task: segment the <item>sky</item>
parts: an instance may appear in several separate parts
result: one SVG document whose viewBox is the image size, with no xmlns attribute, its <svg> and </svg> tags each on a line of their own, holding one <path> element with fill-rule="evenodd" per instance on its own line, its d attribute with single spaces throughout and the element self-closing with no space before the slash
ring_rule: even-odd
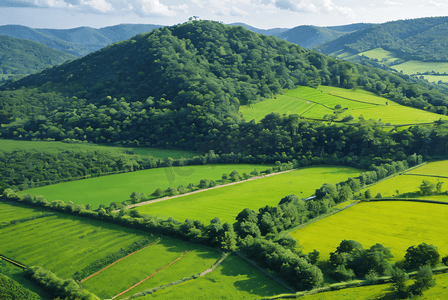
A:
<svg viewBox="0 0 448 300">
<path fill-rule="evenodd" d="M 191 17 L 195 16 L 200 19 L 220 21 L 226 24 L 241 22 L 261 29 L 278 28 L 291 28 L 301 25 L 330 26 L 358 23 L 382 23 L 395 20 L 442 16 L 448 16 L 448 0 L 422 0 L 418 1 L 408 0 L 183 0 L 32 0 L 0 0 L 0 25 L 16 24 L 36 28 L 45 28 L 66 29 L 84 26 L 99 28 L 123 23 L 142 24 L 173 25 L 186 22 Z"/>
</svg>

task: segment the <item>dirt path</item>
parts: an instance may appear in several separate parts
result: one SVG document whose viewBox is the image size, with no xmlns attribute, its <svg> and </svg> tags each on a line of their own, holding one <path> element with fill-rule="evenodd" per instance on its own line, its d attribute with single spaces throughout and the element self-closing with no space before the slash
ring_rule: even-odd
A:
<svg viewBox="0 0 448 300">
<path fill-rule="evenodd" d="M 272 176 L 282 174 L 293 171 L 297 170 L 295 169 L 291 169 L 293 170 L 289 170 L 270 174 L 266 175 L 253 177 L 248 179 L 239 181 L 216 186 L 214 187 L 203 189 L 179 195 L 163 197 L 158 199 L 152 200 L 147 201 L 135 204 L 132 204 L 125 207 L 125 208 L 129 209 L 135 207 L 141 206 L 171 199 L 185 196 L 202 192 L 210 190 L 229 186 L 242 183 L 249 181 L 255 180 Z"/>
</svg>

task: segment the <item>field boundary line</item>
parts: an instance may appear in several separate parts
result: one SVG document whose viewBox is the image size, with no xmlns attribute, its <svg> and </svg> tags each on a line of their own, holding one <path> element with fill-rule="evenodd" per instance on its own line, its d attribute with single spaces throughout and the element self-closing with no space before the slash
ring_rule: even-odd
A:
<svg viewBox="0 0 448 300">
<path fill-rule="evenodd" d="M 390 201 L 394 201 L 413 202 L 419 202 L 424 203 L 439 204 L 448 205 L 448 202 L 439 201 L 435 200 L 421 199 L 415 198 L 417 199 L 409 198 L 377 198 L 373 199 L 369 199 L 368 201 L 361 201 L 364 202 L 378 202 L 385 201 L 383 202 Z"/>
<path fill-rule="evenodd" d="M 189 281 L 194 280 L 205 275 L 205 274 L 209 273 L 213 271 L 228 257 L 230 253 L 224 253 L 221 258 L 220 258 L 208 269 L 207 270 L 200 273 L 195 274 L 189 277 L 178 280 L 156 287 L 148 289 L 142 292 L 137 293 L 131 296 L 124 299 L 124 300 L 128 299 L 132 296 L 132 299 L 146 296 L 146 295 L 155 293 L 159 290 L 185 283 Z M 212 270 L 206 273 L 205 272 L 209 270 Z"/>
<path fill-rule="evenodd" d="M 448 176 L 434 175 L 417 174 L 404 174 L 402 175 L 415 176 L 421 176 L 428 177 L 443 178 L 448 178 Z"/>
<path fill-rule="evenodd" d="M 266 276 L 272 280 L 276 282 L 288 290 L 294 293 L 298 292 L 293 288 L 287 284 L 283 281 L 269 273 L 265 270 L 260 267 L 253 261 L 245 256 L 245 255 L 238 251 L 235 252 L 235 254 L 247 262 L 255 268 L 261 272 Z"/>
<path fill-rule="evenodd" d="M 0 255 L 0 259 L 4 260 L 22 269 L 27 269 L 28 267 L 21 263 L 11 259 L 1 254 Z"/>
<path fill-rule="evenodd" d="M 193 251 L 194 250 L 192 250 L 184 252 L 180 257 L 179 257 L 167 265 L 158 270 L 152 274 L 134 285 L 122 292 L 111 298 L 112 299 L 114 299 L 124 294 L 141 284 L 157 274 L 158 273 L 164 269 L 170 266 L 181 259 L 182 258 L 189 253 Z"/>
<path fill-rule="evenodd" d="M 268 177 L 276 175 L 283 174 L 289 172 L 297 170 L 295 169 L 290 169 L 292 170 L 288 170 L 269 174 L 260 176 L 251 177 L 251 178 L 239 181 L 216 186 L 208 188 L 198 190 L 183 194 L 179 195 L 171 196 L 164 197 L 156 199 L 129 205 L 124 208 L 128 209 L 154 203 L 162 201 L 170 200 L 171 199 L 189 195 L 198 193 L 218 188 L 226 187 L 229 186 L 246 182 L 254 180 L 262 179 Z M 120 210 L 115 210 L 118 211 Z"/>
<path fill-rule="evenodd" d="M 84 279 L 83 279 L 79 282 L 82 283 L 91 278 L 97 275 L 107 269 L 119 262 L 135 254 L 152 246 L 155 245 L 161 241 L 161 239 L 160 237 L 157 241 L 147 246 L 132 253 L 131 253 L 124 257 L 119 259 L 111 264 L 110 264 L 102 269 L 90 275 Z"/>
<path fill-rule="evenodd" d="M 325 93 L 334 97 L 336 97 L 351 101 L 367 104 L 378 106 L 387 106 L 389 105 L 375 103 L 367 102 L 359 100 L 352 99 L 341 96 L 328 93 L 321 90 L 321 92 Z M 389 100 L 395 103 L 397 103 L 392 100 Z M 384 99 L 386 99 L 385 97 Z"/>
</svg>

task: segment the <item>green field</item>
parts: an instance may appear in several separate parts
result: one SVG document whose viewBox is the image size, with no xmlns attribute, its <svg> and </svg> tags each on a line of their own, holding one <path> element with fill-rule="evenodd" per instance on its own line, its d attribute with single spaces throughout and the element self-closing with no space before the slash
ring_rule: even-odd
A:
<svg viewBox="0 0 448 300">
<path fill-rule="evenodd" d="M 190 182 L 197 186 L 201 179 L 205 179 L 220 180 L 223 173 L 230 174 L 233 170 L 237 170 L 241 176 L 244 172 L 249 173 L 255 168 L 261 171 L 267 169 L 268 165 L 234 164 L 229 164 L 225 165 L 208 165 L 177 167 L 159 168 L 138 171 L 68 182 L 61 183 L 27 190 L 20 193 L 21 194 L 43 195 L 49 201 L 58 200 L 62 200 L 66 202 L 71 201 L 77 204 L 91 204 L 95 210 L 101 203 L 107 206 L 112 202 L 121 202 L 129 199 L 132 192 L 144 193 L 148 195 L 152 194 L 157 188 L 166 189 L 171 186 L 176 188 L 180 185 L 187 186 Z"/>
<path fill-rule="evenodd" d="M 300 298 L 304 300 L 329 300 L 364 299 L 371 300 L 375 299 L 392 300 L 396 299 L 391 291 L 392 284 L 382 284 L 380 285 L 375 285 L 360 287 L 343 289 L 341 290 L 328 292 L 305 296 Z M 423 293 L 423 296 L 416 298 L 420 300 L 437 300 L 448 299 L 448 274 L 443 274 L 433 275 L 436 280 L 436 286 L 431 288 Z M 414 281 L 410 280 L 406 284 L 411 285 Z"/>
<path fill-rule="evenodd" d="M 148 295 L 138 299 L 144 300 L 155 299 L 186 299 L 197 300 L 220 299 L 261 299 L 259 298 L 289 292 L 287 290 L 273 281 L 266 277 L 260 272 L 254 269 L 243 260 L 235 255 L 232 255 L 227 258 L 212 272 L 200 278 L 158 291 L 152 295 Z"/>
<path fill-rule="evenodd" d="M 241 107 L 241 111 L 244 117 L 248 120 L 260 121 L 266 115 L 272 112 L 277 112 L 281 114 L 286 114 L 295 113 L 307 118 L 323 119 L 325 115 L 333 115 L 335 106 L 339 104 L 344 109 L 340 117 L 341 120 L 344 116 L 352 115 L 356 120 L 361 114 L 366 120 L 372 119 L 380 122 L 384 124 L 397 125 L 431 123 L 440 119 L 444 120 L 448 120 L 448 116 L 441 115 L 413 108 L 400 105 L 390 100 L 375 95 L 360 89 L 355 91 L 335 87 L 321 86 L 317 89 L 308 87 L 300 86 L 293 90 L 287 90 L 284 95 L 277 96 L 277 99 L 267 99 L 261 102 L 247 106 Z"/>
<path fill-rule="evenodd" d="M 221 253 L 208 250 L 195 245 L 164 237 L 159 243 L 143 250 L 123 260 L 83 283 L 83 287 L 97 295 L 102 299 L 108 299 L 124 291 L 173 261 L 182 255 L 183 252 L 193 250 L 178 261 L 127 293 L 119 297 L 119 299 L 131 296 L 136 293 L 181 279 L 204 271 L 211 267 L 215 261 L 221 257 Z M 127 273 L 127 277 L 122 275 Z"/>
<path fill-rule="evenodd" d="M 43 211 L 37 208 L 29 208 L 23 207 L 15 203 L 11 202 L 6 203 L 4 202 L 0 202 L 0 216 L 1 216 L 0 220 L 0 224 L 3 223 L 7 223 L 14 220 L 35 217 L 41 215 L 42 215 Z"/>
<path fill-rule="evenodd" d="M 444 160 L 444 161 L 431 162 L 424 165 L 420 167 L 407 172 L 407 174 L 419 174 L 424 175 L 443 176 L 447 176 L 448 178 L 448 160 Z"/>
<path fill-rule="evenodd" d="M 404 60 L 397 58 L 393 52 L 388 51 L 381 48 L 377 48 L 360 53 L 357 55 L 361 56 L 363 55 L 371 59 L 376 59 L 381 62 L 386 64 L 390 64 L 398 60 L 399 60 L 403 62 Z M 383 60 L 383 59 L 388 59 L 384 61 Z"/>
<path fill-rule="evenodd" d="M 199 154 L 198 153 L 189 151 L 166 149 L 161 149 L 146 147 L 122 147 L 87 143 L 73 144 L 54 141 L 29 141 L 7 140 L 0 139 L 0 151 L 11 151 L 16 148 L 26 150 L 37 150 L 55 154 L 61 151 L 68 151 L 66 150 L 77 151 L 101 150 L 123 155 L 130 157 L 136 156 L 157 159 L 161 159 L 169 157 L 176 159 L 181 157 L 188 158 Z"/>
<path fill-rule="evenodd" d="M 424 79 L 426 79 L 430 82 L 439 83 L 437 82 L 441 81 L 445 83 L 448 83 L 448 75 L 423 75 Z"/>
<path fill-rule="evenodd" d="M 429 72 L 433 71 L 442 74 L 446 72 L 448 73 L 448 62 L 426 62 L 411 60 L 398 65 L 393 66 L 393 68 L 400 72 L 401 70 L 405 74 L 409 74 L 409 75 L 420 73 Z"/>
<path fill-rule="evenodd" d="M 164 219 L 170 217 L 183 222 L 186 218 L 197 219 L 207 222 L 215 217 L 219 217 L 223 223 L 226 222 L 233 223 L 237 214 L 245 208 L 249 208 L 258 211 L 258 209 L 267 205 L 277 206 L 281 198 L 291 194 L 295 194 L 300 198 L 306 198 L 312 195 L 324 183 L 332 183 L 334 184 L 352 177 L 358 176 L 361 171 L 355 168 L 336 166 L 320 166 L 314 167 L 302 168 L 294 171 L 224 187 L 209 190 L 195 194 L 187 195 L 169 200 L 141 206 L 137 208 L 140 213 L 145 214 L 149 214 Z"/>
<path fill-rule="evenodd" d="M 355 205 L 345 210 L 309 225 L 299 230 L 294 231 L 290 234 L 299 241 L 305 254 L 315 249 L 321 253 L 321 259 L 329 259 L 329 252 L 334 252 L 343 239 L 359 241 L 365 249 L 377 243 L 390 247 L 395 261 L 403 260 L 407 247 L 420 244 L 423 242 L 437 246 L 441 257 L 448 255 L 448 240 L 440 237 L 446 236 L 446 228 L 448 224 L 448 205 L 410 202 L 368 202 Z"/>
</svg>

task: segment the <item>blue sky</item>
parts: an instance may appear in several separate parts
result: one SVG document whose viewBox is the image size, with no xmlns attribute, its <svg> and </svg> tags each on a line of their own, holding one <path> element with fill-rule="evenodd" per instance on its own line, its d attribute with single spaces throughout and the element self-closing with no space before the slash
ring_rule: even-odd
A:
<svg viewBox="0 0 448 300">
<path fill-rule="evenodd" d="M 363 22 L 368 23 L 381 23 L 394 20 L 448 15 L 448 1 L 444 0 L 415 1 L 411 0 L 380 0 L 376 1 L 368 0 L 188 0 L 184 1 L 174 0 L 0 0 L 0 25 L 15 24 L 38 28 L 55 28 L 64 29 L 85 26 L 99 28 L 124 23 L 136 23 L 166 25 L 172 25 L 185 22 L 192 16 L 197 16 L 201 19 L 215 20 L 227 23 L 242 22 L 258 28 L 290 28 L 301 25 L 329 26 Z"/>
</svg>

